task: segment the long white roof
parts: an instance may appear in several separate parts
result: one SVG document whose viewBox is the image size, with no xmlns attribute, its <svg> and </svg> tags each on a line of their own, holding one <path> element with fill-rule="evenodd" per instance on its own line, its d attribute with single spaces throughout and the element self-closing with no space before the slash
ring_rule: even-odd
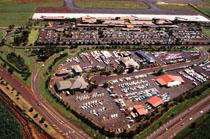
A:
<svg viewBox="0 0 210 139">
<path fill-rule="evenodd" d="M 103 14 L 85 13 L 34 13 L 32 19 L 35 20 L 40 19 L 44 19 L 41 17 L 47 17 L 49 19 L 51 16 L 52 18 L 56 17 L 60 18 L 59 17 L 63 19 L 68 18 L 80 18 L 85 16 L 96 17 L 109 17 L 113 18 L 118 17 L 133 16 L 139 18 L 166 18 L 170 20 L 174 20 L 175 18 L 179 18 L 180 20 L 189 21 L 207 22 L 210 22 L 210 20 L 203 16 L 199 15 L 168 15 L 146 14 Z"/>
</svg>

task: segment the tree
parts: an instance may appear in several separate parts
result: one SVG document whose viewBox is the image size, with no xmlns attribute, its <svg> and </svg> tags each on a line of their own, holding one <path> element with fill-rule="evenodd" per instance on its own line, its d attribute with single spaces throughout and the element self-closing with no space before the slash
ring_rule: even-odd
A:
<svg viewBox="0 0 210 139">
<path fill-rule="evenodd" d="M 104 88 L 107 88 L 108 87 L 108 83 L 106 81 L 103 85 Z"/>
<path fill-rule="evenodd" d="M 196 127 L 196 123 L 194 122 L 193 122 L 190 127 L 191 128 L 195 129 L 194 128 Z"/>
<path fill-rule="evenodd" d="M 8 71 L 11 75 L 14 71 L 11 67 L 8 69 Z"/>
<path fill-rule="evenodd" d="M 37 118 L 38 117 L 38 113 L 37 112 L 34 116 L 34 118 Z"/>
<path fill-rule="evenodd" d="M 133 66 L 132 66 L 128 69 L 128 73 L 131 73 L 135 71 L 133 70 L 135 70 Z"/>
<path fill-rule="evenodd" d="M 33 107 L 32 106 L 29 110 L 29 112 L 32 112 L 33 111 Z"/>
<path fill-rule="evenodd" d="M 163 69 L 160 69 L 156 74 L 156 75 L 160 76 L 158 75 L 163 75 L 164 73 Z"/>
<path fill-rule="evenodd" d="M 12 25 L 9 25 L 9 30 L 15 29 L 13 28 L 16 26 Z"/>
<path fill-rule="evenodd" d="M 43 123 L 44 123 L 45 119 L 42 117 L 40 121 L 38 122 Z"/>
</svg>

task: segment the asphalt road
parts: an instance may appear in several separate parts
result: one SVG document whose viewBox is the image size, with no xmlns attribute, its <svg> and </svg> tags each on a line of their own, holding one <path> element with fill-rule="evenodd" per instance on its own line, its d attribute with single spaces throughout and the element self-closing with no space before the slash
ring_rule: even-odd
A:
<svg viewBox="0 0 210 139">
<path fill-rule="evenodd" d="M 207 96 L 207 97 L 201 100 L 194 105 L 188 109 L 187 109 L 173 119 L 171 120 L 161 127 L 151 135 L 148 137 L 146 138 L 148 139 L 152 139 L 156 138 L 157 139 L 166 139 L 173 138 L 178 133 L 192 123 L 203 114 L 207 112 L 210 108 L 210 95 Z M 203 112 L 201 115 L 200 111 L 204 111 Z M 192 120 L 188 120 L 191 118 L 192 118 Z"/>
<path fill-rule="evenodd" d="M 156 6 L 155 3 L 158 0 L 137 0 L 140 1 L 145 2 L 149 7 L 149 9 L 114 9 L 92 8 L 79 8 L 74 6 L 74 0 L 64 0 L 64 7 L 68 9 L 69 12 L 74 13 L 104 13 L 117 14 L 121 13 L 119 14 L 162 14 L 166 15 L 164 14 L 170 15 L 168 14 L 177 15 L 195 15 L 196 13 L 192 11 L 186 10 L 172 10 L 162 9 Z"/>
<path fill-rule="evenodd" d="M 0 75 L 8 81 L 11 85 L 12 86 L 26 98 L 40 113 L 51 125 L 55 127 L 55 129 L 59 132 L 66 138 L 76 139 L 78 138 L 79 139 L 90 138 L 85 133 L 76 127 L 65 118 L 59 113 L 47 102 L 41 98 L 40 93 L 38 87 L 38 80 L 39 74 L 38 76 L 34 74 L 36 69 L 36 67 L 35 60 L 32 60 L 30 57 L 30 61 L 31 59 L 33 64 L 32 77 L 32 90 L 31 92 L 31 88 L 26 87 L 17 79 L 8 73 L 7 71 L 2 68 L 0 70 Z M 56 55 L 55 56 L 50 58 L 46 63 L 52 60 Z M 38 72 L 40 75 L 41 70 L 44 68 L 42 67 L 40 71 Z M 36 105 L 39 104 L 40 104 L 40 106 Z M 37 87 L 34 86 L 37 85 Z"/>
<path fill-rule="evenodd" d="M 129 76 L 133 76 L 141 74 L 148 74 L 154 72 L 152 71 L 157 71 L 161 69 L 165 70 L 176 69 L 177 67 L 182 68 L 190 66 L 193 64 L 198 64 L 203 62 L 204 61 L 208 60 L 208 52 L 207 52 L 202 48 L 204 47 L 197 47 L 201 53 L 201 57 L 200 58 L 190 62 L 184 62 L 175 64 L 167 65 L 156 67 L 151 68 L 147 69 L 143 69 L 139 71 L 131 73 L 132 74 L 127 74 L 117 75 L 109 77 L 104 77 L 104 79 L 102 80 L 96 81 L 97 83 L 102 84 L 105 82 L 107 82 L 111 80 L 115 80 L 117 78 L 121 78 Z"/>
<path fill-rule="evenodd" d="M 72 124 L 58 112 L 40 96 L 40 92 L 38 86 L 38 80 L 40 76 L 40 74 L 44 67 L 41 67 L 36 73 L 36 66 L 35 61 L 31 59 L 33 64 L 32 77 L 32 88 L 30 88 L 24 87 L 24 85 L 5 70 L 1 68 L 0 71 L 0 75 L 6 79 L 17 91 L 21 92 L 22 95 L 38 110 L 45 119 L 49 122 L 66 138 L 70 138 L 74 139 L 79 138 L 88 138 L 88 136 L 82 131 L 76 127 Z M 208 53 L 202 48 L 198 48 L 201 52 L 201 58 L 192 62 L 173 65 L 164 67 L 164 69 L 175 68 L 178 66 L 180 67 L 182 66 L 186 66 L 191 65 L 196 63 L 200 63 L 204 61 L 208 58 Z M 133 74 L 148 73 L 153 71 L 154 69 L 150 69 L 142 71 L 141 71 L 137 73 L 133 73 Z M 45 65 L 55 58 L 58 55 L 55 55 L 49 59 L 44 63 Z M 159 67 L 155 69 L 156 70 L 160 69 L 162 67 Z M 40 106 L 37 105 L 39 102 Z"/>
</svg>

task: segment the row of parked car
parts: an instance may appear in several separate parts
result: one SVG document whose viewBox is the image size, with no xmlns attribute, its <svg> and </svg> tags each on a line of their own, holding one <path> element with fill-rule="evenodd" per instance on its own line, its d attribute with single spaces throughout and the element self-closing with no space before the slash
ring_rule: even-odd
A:
<svg viewBox="0 0 210 139">
<path fill-rule="evenodd" d="M 106 109 L 106 107 L 104 105 L 102 108 L 90 110 L 90 114 L 92 114 L 96 116 L 99 116 L 101 112 L 105 111 Z"/>
<path fill-rule="evenodd" d="M 132 95 L 132 99 L 135 103 L 135 101 L 140 101 L 144 99 L 148 99 L 148 98 L 153 96 L 157 96 L 159 92 L 156 88 L 151 88 L 149 89 L 137 92 L 133 97 Z"/>
<path fill-rule="evenodd" d="M 94 92 L 96 93 L 83 95 L 79 96 L 76 96 L 75 100 L 78 101 L 82 101 L 91 99 L 99 97 L 97 98 L 100 98 L 104 96 L 104 93 L 100 93 Z"/>
<path fill-rule="evenodd" d="M 145 83 L 149 82 L 146 80 L 141 80 L 143 79 L 139 80 L 128 82 L 123 83 L 118 85 L 118 87 L 125 88 L 126 87 L 133 86 Z"/>
<path fill-rule="evenodd" d="M 139 85 L 135 86 L 122 89 L 121 88 L 121 92 L 126 93 L 130 92 L 128 91 L 133 91 L 140 90 L 151 87 L 151 84 L 149 83 L 145 83 L 147 84 Z"/>
<path fill-rule="evenodd" d="M 81 109 L 85 109 L 90 108 L 97 106 L 99 105 L 97 104 L 102 105 L 103 105 L 104 99 L 99 99 L 101 100 L 94 100 L 84 103 L 81 105 Z"/>
<path fill-rule="evenodd" d="M 198 81 L 202 83 L 208 80 L 200 74 L 198 73 L 193 69 L 186 68 L 188 69 L 184 69 L 185 74 L 186 73 Z"/>
</svg>

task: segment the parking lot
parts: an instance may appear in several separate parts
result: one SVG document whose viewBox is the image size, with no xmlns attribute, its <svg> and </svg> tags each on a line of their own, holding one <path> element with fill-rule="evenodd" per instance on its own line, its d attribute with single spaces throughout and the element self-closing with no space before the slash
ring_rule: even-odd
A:
<svg viewBox="0 0 210 139">
<path fill-rule="evenodd" d="M 84 90 L 82 91 L 76 90 L 73 94 L 67 90 L 56 92 L 54 88 L 52 88 L 56 95 L 58 97 L 69 104 L 73 108 L 81 114 L 86 116 L 98 124 L 114 131 L 122 131 L 131 127 L 135 122 L 139 116 L 139 114 L 135 111 L 134 106 L 141 104 L 149 113 L 154 110 L 151 105 L 147 103 L 148 99 L 158 95 L 164 102 L 167 102 L 207 80 L 210 76 L 210 72 L 207 70 L 210 64 L 203 64 L 190 68 L 182 69 L 166 72 L 165 75 L 181 76 L 185 82 L 179 86 L 169 87 L 161 86 L 156 80 L 159 76 L 148 74 L 141 74 L 140 70 L 135 68 L 135 75 L 131 74 L 123 74 L 119 77 L 115 75 L 108 83 L 108 87 L 103 87 L 99 86 L 95 88 L 90 92 Z M 95 72 L 102 71 L 105 69 L 114 72 L 113 68 L 122 66 L 120 59 L 123 57 L 128 57 L 134 60 L 134 62 L 141 64 L 141 60 L 146 67 L 160 66 L 157 63 L 164 64 L 168 64 L 172 60 L 177 60 L 176 63 L 181 62 L 177 59 L 184 59 L 188 61 L 194 57 L 200 55 L 196 51 L 188 52 L 167 52 L 169 53 L 161 52 L 144 52 L 148 55 L 154 58 L 158 62 L 151 65 L 147 60 L 136 55 L 135 52 L 123 51 L 94 51 L 90 52 L 81 53 L 75 56 L 66 59 L 66 61 L 60 65 L 51 81 L 52 87 L 57 80 L 62 80 L 70 75 L 75 76 L 72 70 L 72 66 L 77 65 L 81 66 L 82 72 L 79 74 L 82 75 L 87 82 L 89 76 L 93 76 Z M 94 77 L 96 84 L 98 79 L 101 82 L 109 76 L 103 76 L 97 75 Z M 55 75 L 64 70 L 68 72 L 68 75 Z"/>
</svg>

